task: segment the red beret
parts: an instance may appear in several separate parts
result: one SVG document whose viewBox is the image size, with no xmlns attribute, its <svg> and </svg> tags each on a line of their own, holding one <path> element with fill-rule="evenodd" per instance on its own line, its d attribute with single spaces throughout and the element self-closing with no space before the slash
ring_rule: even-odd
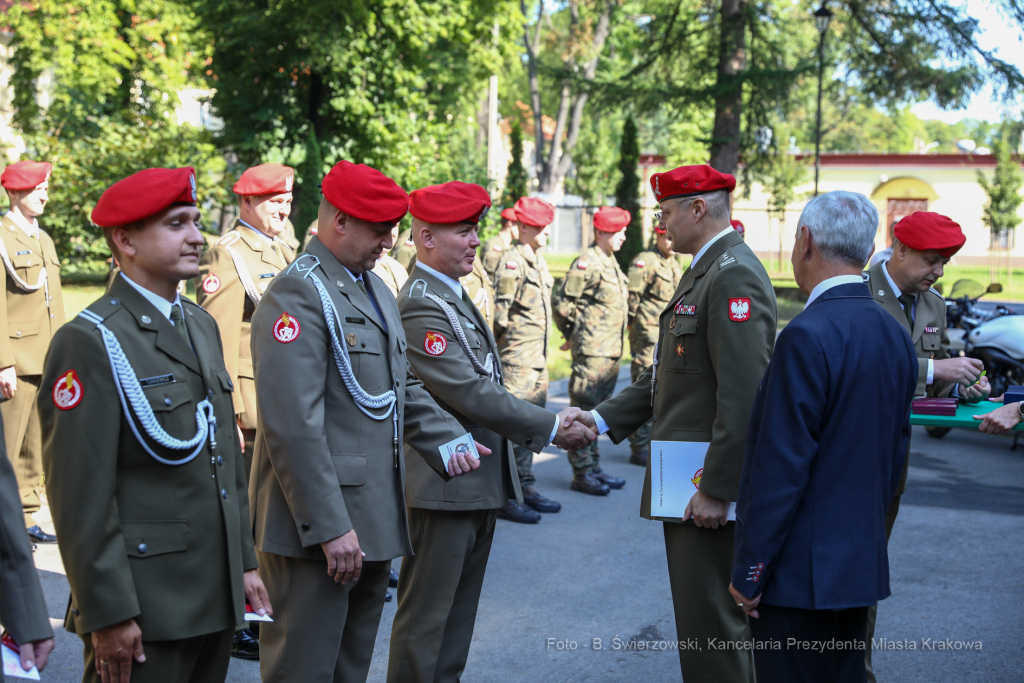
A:
<svg viewBox="0 0 1024 683">
<path fill-rule="evenodd" d="M 195 172 L 192 167 L 176 168 L 153 168 L 141 171 L 119 181 L 104 191 L 91 214 L 92 221 L 102 227 L 114 227 L 126 225 L 142 220 L 159 213 L 176 204 L 195 204 L 197 200 Z"/>
<path fill-rule="evenodd" d="M 491 206 L 490 196 L 484 188 L 476 184 L 453 181 L 439 185 L 435 185 L 415 190 L 409 194 L 409 211 L 416 218 L 434 224 L 465 223 L 479 223 L 487 213 Z"/>
<path fill-rule="evenodd" d="M 629 211 L 616 207 L 602 207 L 594 214 L 593 224 L 594 228 L 599 231 L 613 233 L 618 232 L 627 227 L 631 220 L 631 215 Z"/>
<path fill-rule="evenodd" d="M 730 193 L 734 190 L 736 183 L 735 178 L 731 175 L 721 173 L 707 165 L 697 165 L 695 166 L 682 166 L 667 172 L 653 174 L 650 180 L 656 201 L 701 194 L 723 189 Z"/>
<path fill-rule="evenodd" d="M 278 164 L 268 163 L 249 168 L 245 171 L 233 187 L 233 193 L 242 196 L 249 196 L 286 193 L 292 191 L 294 179 L 294 170 L 290 167 Z"/>
<path fill-rule="evenodd" d="M 331 169 L 324 179 L 321 186 L 324 197 L 335 207 L 347 214 L 361 220 L 377 223 L 397 223 L 405 216 L 409 206 L 408 194 L 391 179 L 379 171 L 363 164 L 353 164 L 347 161 L 341 161 Z"/>
<path fill-rule="evenodd" d="M 502 210 L 501 215 L 500 213 L 501 218 L 508 220 L 514 221 L 518 220 L 517 219 L 516 213 L 513 207 L 509 207 Z"/>
<path fill-rule="evenodd" d="M 47 180 L 50 176 L 53 166 L 47 162 L 20 161 L 7 166 L 0 175 L 0 185 L 9 190 L 26 190 L 33 189 Z"/>
<path fill-rule="evenodd" d="M 949 218 L 938 213 L 917 211 L 901 219 L 894 227 L 894 236 L 905 245 L 918 251 L 935 250 L 944 258 L 951 257 L 965 244 L 966 238 L 962 231 L 961 226 Z"/>
<path fill-rule="evenodd" d="M 730 222 L 731 226 L 739 233 L 743 236 L 745 233 L 745 228 L 744 224 L 740 221 L 736 219 L 731 219 Z"/>
<path fill-rule="evenodd" d="M 555 207 L 545 200 L 535 197 L 522 197 L 516 203 L 514 209 L 517 220 L 527 225 L 538 227 L 545 227 L 553 222 Z"/>
</svg>

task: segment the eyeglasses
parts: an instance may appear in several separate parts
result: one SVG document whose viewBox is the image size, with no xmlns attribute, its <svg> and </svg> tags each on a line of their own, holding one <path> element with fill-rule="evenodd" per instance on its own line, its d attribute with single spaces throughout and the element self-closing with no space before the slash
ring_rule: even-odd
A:
<svg viewBox="0 0 1024 683">
<path fill-rule="evenodd" d="M 656 220 L 656 225 L 661 225 L 663 220 L 663 212 L 659 211 L 654 214 L 655 222 Z"/>
</svg>

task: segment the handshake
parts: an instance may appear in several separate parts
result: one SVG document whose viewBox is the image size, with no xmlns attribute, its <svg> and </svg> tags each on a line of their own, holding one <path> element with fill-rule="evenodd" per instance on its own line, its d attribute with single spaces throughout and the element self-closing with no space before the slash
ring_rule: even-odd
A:
<svg viewBox="0 0 1024 683">
<path fill-rule="evenodd" d="M 566 450 L 576 450 L 586 447 L 595 441 L 598 436 L 596 424 L 593 417 L 589 411 L 584 411 L 576 407 L 569 407 L 557 414 L 558 420 L 558 425 L 555 437 L 551 443 L 557 447 Z"/>
</svg>

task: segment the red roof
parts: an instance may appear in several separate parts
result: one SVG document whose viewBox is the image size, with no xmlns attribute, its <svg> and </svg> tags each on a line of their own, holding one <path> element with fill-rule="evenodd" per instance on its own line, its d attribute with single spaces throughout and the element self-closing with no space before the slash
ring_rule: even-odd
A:
<svg viewBox="0 0 1024 683">
<path fill-rule="evenodd" d="M 884 166 L 911 167 L 920 166 L 960 168 L 994 167 L 996 163 L 995 155 L 959 154 L 839 154 L 821 154 L 821 167 L 875 167 Z M 797 154 L 796 159 L 813 161 L 813 155 Z"/>
</svg>

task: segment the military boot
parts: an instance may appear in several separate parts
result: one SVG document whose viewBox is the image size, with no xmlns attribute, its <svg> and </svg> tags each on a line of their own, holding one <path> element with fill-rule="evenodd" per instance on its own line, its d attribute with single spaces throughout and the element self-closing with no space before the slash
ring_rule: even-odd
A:
<svg viewBox="0 0 1024 683">
<path fill-rule="evenodd" d="M 506 505 L 497 510 L 497 518 L 504 519 L 514 522 L 527 524 L 540 522 L 541 516 L 536 510 L 525 504 L 521 506 L 514 501 L 509 501 Z"/>
<path fill-rule="evenodd" d="M 625 485 L 626 481 L 624 478 L 612 476 L 604 472 L 599 466 L 590 471 L 600 482 L 606 485 L 611 489 L 620 489 Z"/>
<path fill-rule="evenodd" d="M 541 513 L 556 513 L 560 511 L 561 507 L 560 503 L 549 499 L 544 496 L 533 486 L 527 486 L 523 488 L 524 504 Z"/>
<path fill-rule="evenodd" d="M 628 462 L 644 467 L 646 467 L 649 457 L 650 449 L 640 449 L 642 450 L 633 451 Z"/>
<path fill-rule="evenodd" d="M 604 496 L 608 494 L 610 490 L 609 486 L 600 481 L 593 473 L 588 470 L 580 470 L 575 473 L 573 480 L 570 485 L 571 490 L 577 491 L 592 495 Z"/>
</svg>

